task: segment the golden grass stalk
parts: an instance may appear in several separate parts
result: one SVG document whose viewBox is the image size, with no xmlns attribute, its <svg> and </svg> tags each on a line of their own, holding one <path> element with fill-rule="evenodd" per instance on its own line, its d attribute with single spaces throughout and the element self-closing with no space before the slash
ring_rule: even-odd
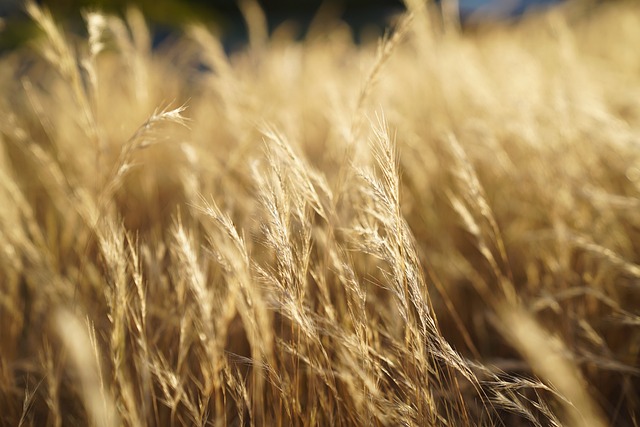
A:
<svg viewBox="0 0 640 427">
<path fill-rule="evenodd" d="M 59 311 L 56 316 L 57 329 L 60 338 L 67 349 L 79 378 L 83 402 L 88 415 L 90 425 L 107 427 L 118 425 L 118 414 L 116 410 L 115 403 L 105 383 L 101 369 L 100 354 L 95 337 L 95 331 L 88 322 L 85 327 L 73 314 L 63 311 Z"/>
<path fill-rule="evenodd" d="M 502 331 L 532 367 L 534 372 L 556 389 L 562 399 L 567 425 L 576 426 L 588 426 L 599 427 L 607 425 L 603 416 L 598 406 L 589 394 L 584 378 L 575 364 L 571 360 L 569 351 L 560 340 L 549 335 L 531 316 L 521 309 L 517 309 L 505 305 L 501 310 L 500 315 L 504 324 L 510 326 Z"/>
</svg>

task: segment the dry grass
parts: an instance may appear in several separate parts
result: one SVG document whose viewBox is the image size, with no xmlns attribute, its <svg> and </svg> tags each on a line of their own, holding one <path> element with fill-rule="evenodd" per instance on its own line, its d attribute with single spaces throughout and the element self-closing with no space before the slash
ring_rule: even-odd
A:
<svg viewBox="0 0 640 427">
<path fill-rule="evenodd" d="M 0 57 L 0 415 L 3 425 L 264 425 L 283 426 L 342 425 L 507 425 L 638 426 L 640 409 L 640 55 L 640 6 L 631 2 L 599 7 L 574 5 L 511 25 L 464 32 L 416 2 L 381 43 L 353 44 L 348 28 L 339 23 L 315 26 L 304 41 L 294 41 L 284 27 L 269 36 L 261 10 L 248 0 L 241 5 L 250 26 L 251 46 L 228 57 L 217 37 L 201 27 L 190 28 L 173 44 L 152 50 L 142 15 L 132 10 L 123 19 L 87 12 L 88 37 L 82 41 L 64 33 L 45 11 L 30 3 L 28 12 L 44 30 L 35 47 Z"/>
</svg>

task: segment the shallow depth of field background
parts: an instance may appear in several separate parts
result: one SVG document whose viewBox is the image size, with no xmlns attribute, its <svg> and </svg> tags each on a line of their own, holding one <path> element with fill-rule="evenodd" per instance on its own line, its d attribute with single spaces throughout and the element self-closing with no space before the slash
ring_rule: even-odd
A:
<svg viewBox="0 0 640 427">
<path fill-rule="evenodd" d="M 0 425 L 200 425 L 579 426 L 638 426 L 640 382 L 640 4 L 632 1 L 573 1 L 521 15 L 518 7 L 498 18 L 494 12 L 478 13 L 429 2 L 326 5 L 314 8 L 248 0 L 207 9 L 204 2 L 90 6 L 73 2 L 26 3 L 19 9 L 2 3 L 0 31 Z"/>
</svg>

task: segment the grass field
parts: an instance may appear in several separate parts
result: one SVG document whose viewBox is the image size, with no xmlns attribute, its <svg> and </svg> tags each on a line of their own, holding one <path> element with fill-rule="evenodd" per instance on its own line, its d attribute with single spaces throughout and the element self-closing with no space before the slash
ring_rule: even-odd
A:
<svg viewBox="0 0 640 427">
<path fill-rule="evenodd" d="M 2 425 L 67 426 L 211 425 L 216 426 L 478 426 L 638 426 L 640 417 L 640 3 L 575 4 L 516 22 L 464 30 L 416 0 L 383 38 L 373 31 L 356 45 L 348 27 L 337 21 L 316 21 L 302 42 L 285 25 L 268 35 L 263 14 L 254 2 L 242 2 L 251 38 L 247 48 L 227 56 L 217 35 L 200 26 L 186 28 L 183 35 L 153 50 L 144 18 L 133 9 L 122 18 L 86 12 L 87 37 L 69 34 L 44 11 L 31 3 L 27 10 L 43 31 L 34 43 L 0 57 L 0 416 Z"/>
</svg>

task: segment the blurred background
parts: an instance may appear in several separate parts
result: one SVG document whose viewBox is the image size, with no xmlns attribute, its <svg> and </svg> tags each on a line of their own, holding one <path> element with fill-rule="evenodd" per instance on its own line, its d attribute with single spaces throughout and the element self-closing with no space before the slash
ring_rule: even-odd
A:
<svg viewBox="0 0 640 427">
<path fill-rule="evenodd" d="M 243 19 L 235 0 L 40 0 L 36 2 L 49 8 L 59 21 L 65 22 L 66 26 L 82 28 L 81 11 L 89 9 L 97 9 L 107 12 L 121 14 L 129 5 L 134 5 L 141 9 L 159 40 L 189 22 L 196 21 L 213 24 L 220 28 L 225 39 L 240 42 L 245 38 Z M 387 25 L 390 17 L 403 10 L 403 0 L 258 0 L 267 16 L 270 30 L 285 21 L 296 21 L 304 34 L 304 29 L 321 8 L 330 9 L 353 28 L 356 37 L 362 27 L 374 25 L 383 27 Z M 514 19 L 530 10 L 547 7 L 563 0 L 426 0 L 438 2 L 448 1 L 457 8 L 462 22 Z M 23 10 L 24 0 L 0 0 L 0 50 L 11 49 L 24 42 L 34 30 Z"/>
</svg>

